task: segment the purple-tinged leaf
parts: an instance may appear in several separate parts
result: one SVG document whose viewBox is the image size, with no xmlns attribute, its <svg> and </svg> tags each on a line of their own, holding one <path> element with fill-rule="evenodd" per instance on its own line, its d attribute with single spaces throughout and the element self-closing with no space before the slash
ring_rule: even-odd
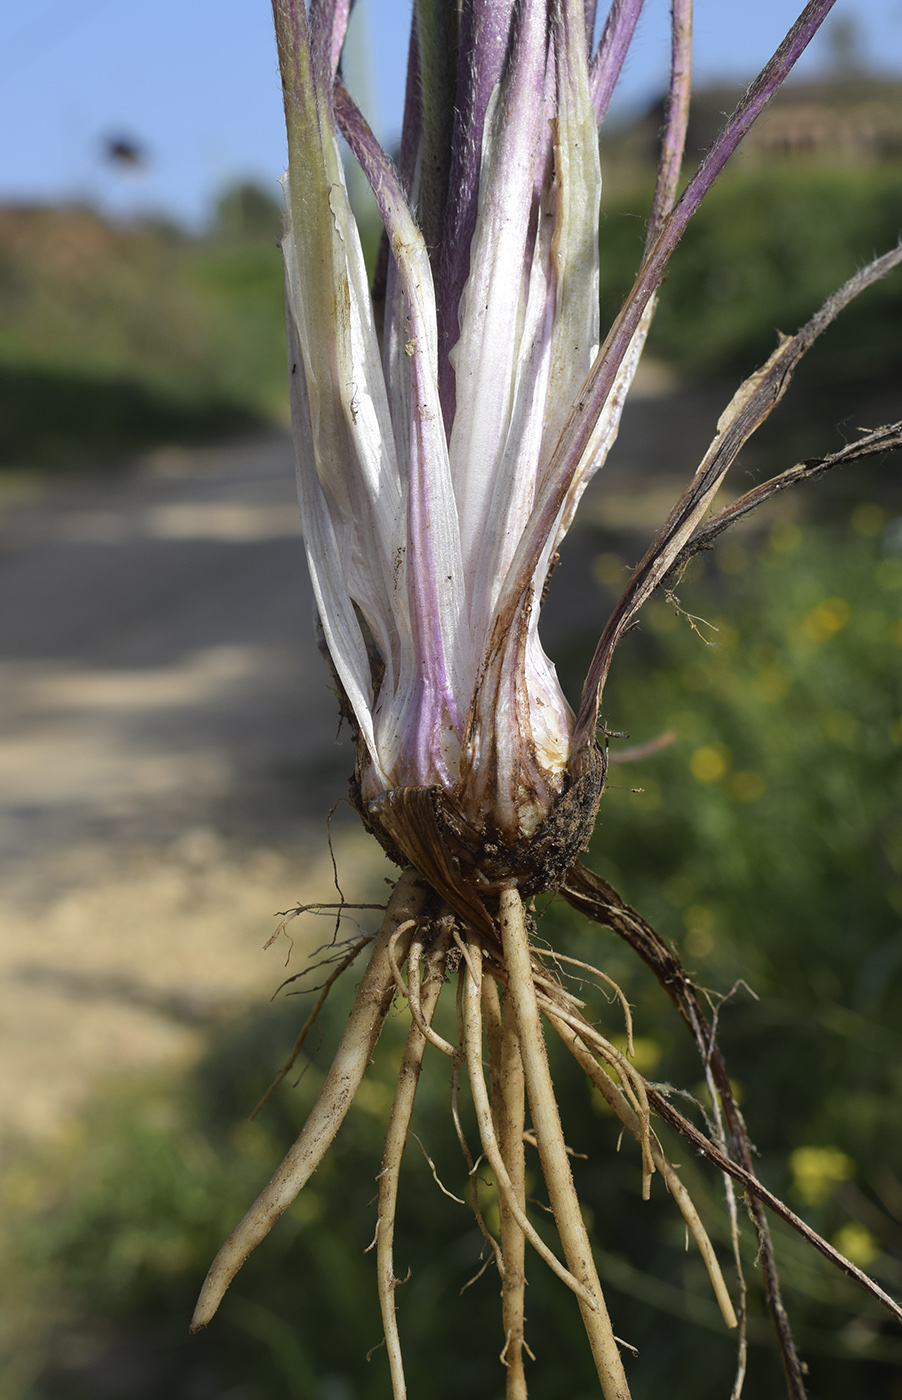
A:
<svg viewBox="0 0 902 1400">
<path fill-rule="evenodd" d="M 462 291 L 470 269 L 471 242 L 475 228 L 485 121 L 491 94 L 501 80 L 512 39 L 514 0 L 469 0 L 462 8 L 457 82 L 449 186 L 436 287 L 439 340 L 439 383 L 446 429 L 449 439 L 456 405 L 454 374 L 447 356 L 460 336 L 459 308 Z"/>
<path fill-rule="evenodd" d="M 593 105 L 596 116 L 596 123 L 600 126 L 607 112 L 611 98 L 629 49 L 644 0 L 613 0 L 590 70 L 590 79 Z"/>
<path fill-rule="evenodd" d="M 542 155 L 546 138 L 544 103 L 547 36 L 544 0 L 526 0 L 520 10 L 514 48 L 503 85 L 495 92 L 486 120 L 478 215 L 471 248 L 470 274 L 463 292 L 460 315 L 461 332 L 451 356 L 456 377 L 456 411 L 449 443 L 465 570 L 469 575 L 476 565 L 510 427 L 524 324 L 523 312 L 537 211 L 534 207 L 535 168 Z"/>
<path fill-rule="evenodd" d="M 328 75 L 330 82 L 336 74 L 349 20 L 352 0 L 310 0 L 310 23 L 311 45 L 317 69 Z"/>
<path fill-rule="evenodd" d="M 665 245 L 671 252 L 706 194 L 748 131 L 777 92 L 833 7 L 835 0 L 811 0 L 795 22 L 772 58 L 754 81 L 724 127 L 681 197 L 672 217 Z"/>
<path fill-rule="evenodd" d="M 672 0 L 671 47 L 671 70 L 666 125 L 662 144 L 654 199 L 646 239 L 646 250 L 650 248 L 676 200 L 684 154 L 688 124 L 691 84 L 692 0 Z"/>
<path fill-rule="evenodd" d="M 421 78 L 419 64 L 419 41 L 416 10 L 414 6 L 409 43 L 405 96 L 398 164 L 400 180 L 411 207 L 415 207 L 416 201 L 415 179 L 422 134 Z M 387 338 L 391 335 L 390 316 L 393 300 L 388 291 L 391 258 L 387 232 L 383 227 L 374 275 L 372 295 L 377 328 L 380 338 Z"/>
<path fill-rule="evenodd" d="M 441 250 L 450 179 L 460 20 L 456 5 L 446 0 L 416 0 L 422 82 L 421 97 L 423 119 L 417 209 L 419 220 L 435 275 Z"/>
<path fill-rule="evenodd" d="M 591 48 L 594 36 L 597 11 L 597 0 L 584 0 L 583 7 L 587 50 L 591 51 Z"/>
<path fill-rule="evenodd" d="M 402 643 L 395 717 L 407 706 L 401 727 L 404 738 L 394 782 L 415 785 L 452 781 L 463 724 L 458 697 L 469 694 L 473 665 L 466 610 L 459 528 L 437 385 L 437 338 L 431 272 L 424 241 L 412 218 L 398 176 L 345 88 L 338 82 L 335 89 L 335 108 L 341 127 L 373 189 L 392 248 L 399 292 L 404 302 L 406 341 L 394 346 L 394 360 L 389 366 L 396 450 L 406 469 L 403 473 L 407 496 L 403 573 L 411 635 L 409 651 Z"/>
<path fill-rule="evenodd" d="M 530 589 L 535 560 L 543 542 L 554 530 L 572 483 L 580 479 L 593 448 L 593 439 L 616 381 L 671 258 L 688 223 L 728 159 L 782 83 L 832 7 L 834 0 L 811 0 L 774 55 L 755 80 L 668 217 L 643 262 L 634 285 L 574 401 L 554 454 L 546 484 L 536 501 L 528 529 L 524 533 L 507 587 L 511 594 L 525 594 Z"/>
<path fill-rule="evenodd" d="M 420 65 L 420 46 L 416 6 L 413 9 L 406 75 L 405 98 L 398 162 L 401 184 L 413 208 L 416 203 L 416 194 L 414 186 L 418 154 L 422 140 L 423 120 L 422 97 L 422 77 Z"/>
</svg>

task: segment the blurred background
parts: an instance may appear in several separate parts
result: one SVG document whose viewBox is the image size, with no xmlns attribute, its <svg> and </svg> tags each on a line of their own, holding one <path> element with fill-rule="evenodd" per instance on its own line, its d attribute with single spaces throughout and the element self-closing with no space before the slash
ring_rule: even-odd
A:
<svg viewBox="0 0 902 1400">
<path fill-rule="evenodd" d="M 189 1340 L 185 1323 L 210 1258 L 295 1136 L 337 1042 L 355 974 L 334 992 L 303 1066 L 252 1124 L 247 1117 L 291 1048 L 321 971 L 281 989 L 314 948 L 373 926 L 373 913 L 308 916 L 266 950 L 279 911 L 318 899 L 383 900 L 391 872 L 342 800 L 352 759 L 314 643 L 287 428 L 278 185 L 284 157 L 276 63 L 267 6 L 45 0 L 0 20 L 0 461 L 0 956 L 1 1400 L 370 1400 L 387 1394 L 372 1260 L 375 1173 L 407 1016 L 394 1016 L 362 1093 L 326 1164 L 237 1280 L 213 1328 Z M 613 770 L 589 860 L 672 941 L 719 1009 L 720 1034 L 766 1182 L 891 1293 L 902 1294 L 902 822 L 900 818 L 902 502 L 897 461 L 850 468 L 750 521 L 687 573 L 676 600 L 657 599 L 621 649 L 606 698 L 605 723 L 640 744 L 672 729 L 676 740 L 653 759 Z M 898 0 L 844 2 L 700 213 L 673 262 L 644 367 L 612 458 L 590 490 L 548 598 L 544 639 L 574 697 L 609 607 L 706 445 L 735 385 L 867 258 L 895 243 L 902 223 L 902 6 Z M 618 1334 L 639 1349 L 629 1364 L 635 1394 L 718 1400 L 730 1393 L 735 1352 L 664 1190 L 641 1203 L 639 1160 L 574 1069 L 556 1061 L 556 1082 Z M 397 1294 L 413 1394 L 500 1400 L 498 1285 L 490 1270 L 459 1296 L 480 1266 L 480 1241 L 467 1210 L 442 1195 L 414 1142 L 405 1159 L 396 1261 L 412 1280 Z M 805 361 L 790 395 L 734 468 L 735 489 L 899 416 L 902 286 L 898 272 L 850 308 Z M 815 1397 L 902 1399 L 902 1338 L 878 1310 L 782 1227 L 775 1228 L 788 1306 Z M 603 137 L 602 304 L 609 319 L 633 278 L 649 209 L 667 51 L 664 4 L 650 7 Z M 704 1100 L 701 1069 L 675 1013 L 627 949 L 550 902 L 539 934 L 616 977 L 634 1005 L 639 1068 Z M 776 0 L 731 15 L 700 3 L 690 157 L 695 160 L 795 14 Z M 527 1307 L 536 1400 L 596 1394 L 576 1307 L 534 1260 Z M 389 147 L 398 132 L 408 9 L 385 0 L 358 12 L 348 74 Z M 415 1127 L 447 1187 L 462 1195 L 466 1172 L 451 1130 L 446 1066 L 427 1063 Z M 746 1223 L 742 1234 L 750 1285 L 749 1400 L 782 1393 Z M 729 1243 L 721 1184 L 677 1143 L 668 1143 L 726 1263 Z M 587 990 L 595 1017 L 616 1036 L 616 1011 Z"/>
</svg>

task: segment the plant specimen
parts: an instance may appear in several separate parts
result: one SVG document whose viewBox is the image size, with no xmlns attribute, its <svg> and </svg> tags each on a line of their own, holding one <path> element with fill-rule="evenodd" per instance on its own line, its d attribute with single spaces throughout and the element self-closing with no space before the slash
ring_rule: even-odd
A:
<svg viewBox="0 0 902 1400">
<path fill-rule="evenodd" d="M 358 750 L 351 797 L 365 825 L 403 871 L 387 908 L 333 1065 L 298 1141 L 212 1265 L 193 1323 L 206 1324 L 237 1269 L 320 1163 L 355 1094 L 395 996 L 406 998 L 411 1018 L 379 1179 L 376 1268 L 394 1397 L 407 1394 L 394 1302 L 393 1235 L 400 1165 L 426 1046 L 450 1059 L 455 1101 L 464 1072 L 499 1201 L 499 1238 L 488 1230 L 479 1207 L 475 1161 L 454 1114 L 472 1179 L 472 1203 L 502 1281 L 503 1356 L 509 1400 L 525 1396 L 524 1284 L 528 1244 L 575 1294 L 606 1400 L 626 1400 L 629 1386 L 577 1197 L 547 1058 L 544 1025 L 555 1031 L 640 1146 L 644 1193 L 659 1173 L 697 1242 L 728 1328 L 741 1325 L 704 1226 L 653 1130 L 654 1115 L 672 1124 L 748 1193 L 791 1394 L 804 1395 L 803 1378 L 783 1310 L 763 1205 L 792 1216 L 756 1179 L 747 1138 L 717 1046 L 691 981 L 670 950 L 634 910 L 580 863 L 605 785 L 607 736 L 598 729 L 603 689 L 617 643 L 645 600 L 734 520 L 795 481 L 900 443 L 900 424 L 865 435 L 831 458 L 799 464 L 711 515 L 713 500 L 740 449 L 782 396 L 803 353 L 852 298 L 902 260 L 899 248 L 864 268 L 737 390 L 696 473 L 636 568 L 600 639 L 576 712 L 570 706 L 537 634 L 544 589 L 584 488 L 610 452 L 670 258 L 701 200 L 830 10 L 830 0 L 811 0 L 679 193 L 689 100 L 691 21 L 690 0 L 672 0 L 672 85 L 644 254 L 632 290 L 603 336 L 598 301 L 600 169 L 597 135 L 638 19 L 642 0 L 614 0 L 593 53 L 594 5 L 580 0 L 422 0 L 415 6 L 405 120 L 397 170 L 381 149 L 343 83 L 338 65 L 350 6 L 333 0 L 276 0 L 274 8 L 288 132 L 285 257 L 292 403 L 302 520 L 324 647 Z M 713 1141 L 693 1126 L 584 1015 L 581 1003 L 530 937 L 529 897 L 552 889 L 629 940 L 663 983 L 699 1044 L 716 1111 Z M 385 230 L 372 293 L 344 179 L 338 133 L 346 139 L 374 193 Z M 535 1142 L 561 1247 L 553 1251 L 529 1217 L 524 1140 Z M 433 1025 L 445 983 L 456 984 L 458 1039 L 449 1042 Z M 741 1327 L 737 1395 L 745 1362 Z"/>
</svg>

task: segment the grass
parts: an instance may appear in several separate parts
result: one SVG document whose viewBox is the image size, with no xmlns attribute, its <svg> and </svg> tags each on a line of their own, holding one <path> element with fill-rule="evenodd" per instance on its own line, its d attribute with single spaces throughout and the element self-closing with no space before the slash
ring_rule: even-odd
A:
<svg viewBox="0 0 902 1400">
<path fill-rule="evenodd" d="M 649 349 L 693 377 L 749 372 L 773 350 L 778 329 L 789 335 L 860 266 L 897 243 L 902 232 L 902 190 L 897 169 L 807 171 L 797 166 L 745 172 L 739 163 L 716 184 L 686 232 L 671 266 L 649 341 Z M 898 372 L 900 357 L 897 329 L 902 303 L 902 278 L 893 275 L 842 315 L 842 335 L 827 336 L 822 373 L 855 381 Z M 637 267 L 646 230 L 642 215 L 651 195 L 634 186 L 627 199 L 622 192 L 603 214 L 601 285 L 603 319 L 613 317 Z"/>
<path fill-rule="evenodd" d="M 213 230 L 199 238 L 158 223 L 112 228 L 87 208 L 0 209 L 0 469 L 121 461 L 131 450 L 159 442 L 208 440 L 287 421 L 283 291 L 277 204 L 251 185 L 225 191 Z M 741 165 L 714 188 L 673 259 L 649 348 L 690 380 L 749 372 L 773 347 L 776 326 L 790 333 L 862 262 L 896 242 L 902 222 L 902 201 L 897 171 L 743 172 Z M 902 282 L 897 274 L 859 300 L 812 355 L 812 373 L 802 372 L 794 399 L 804 413 L 830 414 L 840 385 L 867 390 L 896 383 L 901 365 L 897 329 L 902 311 Z M 650 194 L 638 180 L 626 198 L 621 188 L 603 207 L 601 277 L 603 320 L 613 317 L 639 263 Z M 366 250 L 371 262 L 375 243 L 371 229 Z"/>
<path fill-rule="evenodd" d="M 107 226 L 89 209 L 0 210 L 0 466 L 77 465 L 88 459 L 115 460 L 135 448 L 164 441 L 211 440 L 241 431 L 258 430 L 285 416 L 284 312 L 277 218 L 271 236 L 224 227 L 206 239 L 191 238 L 175 229 L 151 225 L 120 229 Z"/>
</svg>

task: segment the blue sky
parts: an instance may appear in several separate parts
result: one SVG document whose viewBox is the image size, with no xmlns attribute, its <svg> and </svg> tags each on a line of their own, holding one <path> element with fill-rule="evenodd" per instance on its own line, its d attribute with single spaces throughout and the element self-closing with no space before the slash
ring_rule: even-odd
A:
<svg viewBox="0 0 902 1400">
<path fill-rule="evenodd" d="M 86 199 L 113 216 L 158 211 L 200 227 L 218 190 L 236 178 L 253 177 L 272 189 L 284 163 L 284 136 L 269 4 L 262 0 L 33 0 L 28 6 L 2 6 L 0 24 L 0 203 Z M 695 35 L 696 80 L 724 76 L 747 79 L 766 61 L 796 13 L 796 0 L 697 0 Z M 372 120 L 387 142 L 398 130 L 411 0 L 360 0 L 360 16 L 372 60 L 369 98 Z M 856 22 L 864 57 L 879 70 L 902 74 L 902 0 L 838 0 L 831 18 Z M 667 0 L 649 0 L 621 86 L 620 110 L 651 100 L 660 91 L 667 65 Z M 106 139 L 128 137 L 148 151 L 146 169 L 132 173 L 115 170 L 102 158 Z M 830 64 L 829 34 L 820 34 L 798 70 L 810 74 Z"/>
</svg>

